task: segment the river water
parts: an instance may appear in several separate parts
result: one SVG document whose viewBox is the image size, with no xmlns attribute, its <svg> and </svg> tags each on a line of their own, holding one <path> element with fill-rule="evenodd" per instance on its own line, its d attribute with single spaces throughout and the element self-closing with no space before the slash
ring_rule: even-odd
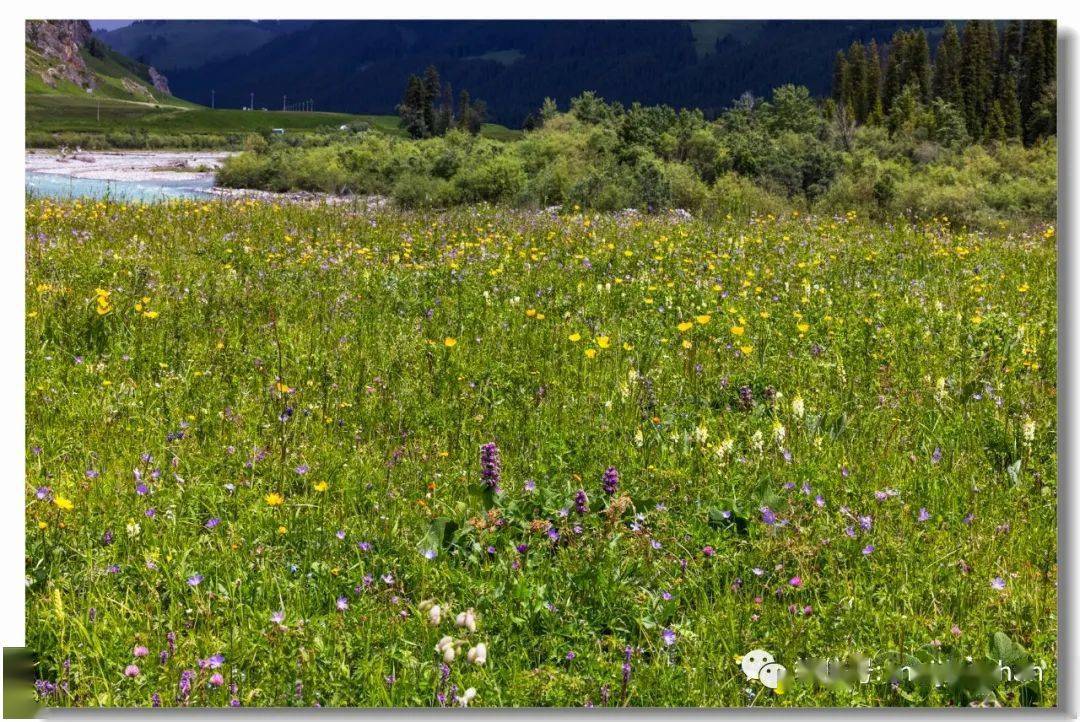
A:
<svg viewBox="0 0 1080 722">
<path fill-rule="evenodd" d="M 137 181 L 88 179 L 63 175 L 27 171 L 25 175 L 25 187 L 28 194 L 59 199 L 85 198 L 104 199 L 129 202 L 151 202 L 174 199 L 203 199 L 213 197 L 208 191 L 213 185 L 212 175 L 200 179 Z"/>
</svg>

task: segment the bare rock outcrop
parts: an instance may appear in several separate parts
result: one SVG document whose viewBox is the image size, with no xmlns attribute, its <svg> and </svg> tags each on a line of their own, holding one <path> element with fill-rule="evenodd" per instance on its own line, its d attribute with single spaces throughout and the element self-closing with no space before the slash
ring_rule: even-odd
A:
<svg viewBox="0 0 1080 722">
<path fill-rule="evenodd" d="M 59 79 L 69 81 L 83 88 L 93 88 L 96 84 L 93 74 L 87 69 L 85 62 L 80 54 L 80 49 L 92 36 L 92 29 L 86 20 L 26 20 L 25 25 L 25 41 L 47 59 L 54 62 L 42 74 L 43 81 L 53 87 Z"/>
</svg>

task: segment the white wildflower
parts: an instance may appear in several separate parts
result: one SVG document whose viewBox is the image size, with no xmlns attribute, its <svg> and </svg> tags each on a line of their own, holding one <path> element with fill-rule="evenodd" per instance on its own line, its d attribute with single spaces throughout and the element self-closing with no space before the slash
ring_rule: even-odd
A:
<svg viewBox="0 0 1080 722">
<path fill-rule="evenodd" d="M 485 665 L 487 654 L 487 649 L 485 644 L 481 642 L 474 647 L 469 649 L 466 658 L 470 663 L 480 666 Z"/>
</svg>

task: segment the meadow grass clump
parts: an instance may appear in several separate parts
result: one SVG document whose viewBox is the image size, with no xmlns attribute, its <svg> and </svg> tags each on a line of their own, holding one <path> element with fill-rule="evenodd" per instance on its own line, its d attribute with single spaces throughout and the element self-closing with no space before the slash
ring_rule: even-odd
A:
<svg viewBox="0 0 1080 722">
<path fill-rule="evenodd" d="M 673 215 L 551 213 L 468 206 L 447 212 L 189 201 L 150 205 L 29 200 L 26 218 L 26 642 L 38 657 L 38 695 L 57 706 L 563 705 L 706 706 L 928 705 L 1057 704 L 1056 238 L 1050 225 L 1010 234 L 955 231 L 943 224 L 873 223 L 854 216 L 751 215 L 709 222 Z M 794 683 L 780 695 L 745 676 L 738 658 L 759 648 L 793 669 L 796 659 L 868 654 L 877 665 L 963 658 L 1045 663 L 1042 681 L 1000 682 L 990 690 L 898 683 L 885 674 L 844 690 Z"/>
</svg>

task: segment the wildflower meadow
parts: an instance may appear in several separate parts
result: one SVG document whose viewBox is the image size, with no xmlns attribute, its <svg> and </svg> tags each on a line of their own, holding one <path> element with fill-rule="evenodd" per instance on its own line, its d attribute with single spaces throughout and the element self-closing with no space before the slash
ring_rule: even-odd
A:
<svg viewBox="0 0 1080 722">
<path fill-rule="evenodd" d="M 678 213 L 656 215 L 471 207 L 439 212 L 235 201 L 138 203 L 28 199 L 26 219 L 26 643 L 37 657 L 37 697 L 47 706 L 750 706 L 1053 705 L 1057 703 L 1056 236 L 1050 225 L 968 232 L 942 219 L 920 223 L 792 213 L 703 221 Z M 1042 665 L 1040 677 L 1004 678 L 989 689 L 912 682 L 887 667 L 944 659 Z M 845 686 L 795 679 L 796 660 L 856 655 L 875 660 L 871 677 Z M 747 676 L 750 651 L 763 650 L 793 674 L 782 686 Z"/>
</svg>

